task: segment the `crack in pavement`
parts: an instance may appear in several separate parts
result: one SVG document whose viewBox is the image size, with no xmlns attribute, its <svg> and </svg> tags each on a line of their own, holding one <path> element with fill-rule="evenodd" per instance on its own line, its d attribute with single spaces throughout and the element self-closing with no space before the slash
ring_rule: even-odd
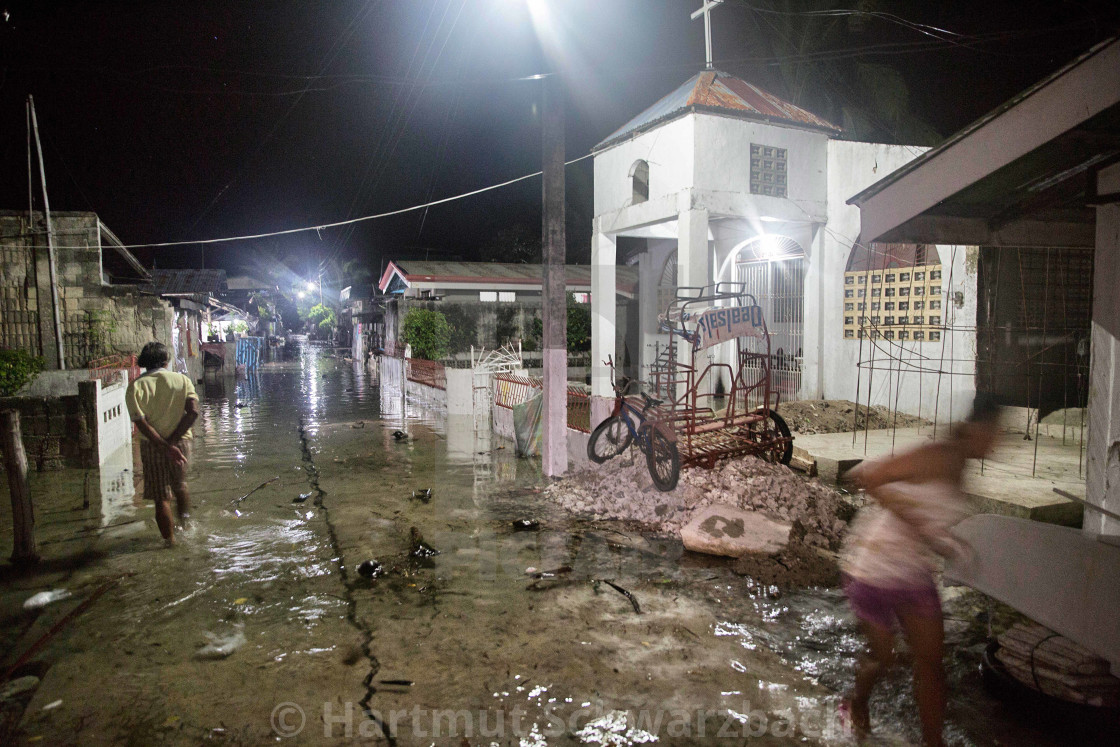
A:
<svg viewBox="0 0 1120 747">
<path fill-rule="evenodd" d="M 370 664 L 370 671 L 362 681 L 367 691 L 359 703 L 363 714 L 377 725 L 389 744 L 395 747 L 396 741 L 389 728 L 370 707 L 370 702 L 378 690 L 372 681 L 380 669 L 380 663 L 371 647 L 373 635 L 372 631 L 362 625 L 357 618 L 357 604 L 334 524 L 330 517 L 330 509 L 324 504 L 324 499 L 327 494 L 320 486 L 319 481 L 320 473 L 310 448 L 310 440 L 303 415 L 301 414 L 298 427 L 302 456 L 309 485 L 315 492 L 314 505 L 320 509 L 334 555 L 338 560 L 338 567 L 343 589 L 343 598 L 347 606 L 346 621 L 360 633 L 362 641 L 362 652 Z"/>
</svg>

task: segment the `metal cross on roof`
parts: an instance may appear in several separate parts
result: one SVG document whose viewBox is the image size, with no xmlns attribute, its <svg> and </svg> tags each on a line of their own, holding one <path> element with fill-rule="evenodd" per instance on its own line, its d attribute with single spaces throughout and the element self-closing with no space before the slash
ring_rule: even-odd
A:
<svg viewBox="0 0 1120 747">
<path fill-rule="evenodd" d="M 694 20 L 703 14 L 704 18 L 704 23 L 706 47 L 706 69 L 713 69 L 713 62 L 710 15 L 711 10 L 723 2 L 723 0 L 705 0 L 701 8 L 693 12 L 690 17 Z"/>
</svg>

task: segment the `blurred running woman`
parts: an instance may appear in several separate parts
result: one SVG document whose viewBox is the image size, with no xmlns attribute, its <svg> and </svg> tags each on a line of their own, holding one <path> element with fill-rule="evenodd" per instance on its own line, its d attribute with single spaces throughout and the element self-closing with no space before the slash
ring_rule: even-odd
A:
<svg viewBox="0 0 1120 747">
<path fill-rule="evenodd" d="M 185 473 L 191 453 L 191 427 L 199 415 L 198 398 L 191 380 L 187 376 L 165 369 L 171 357 L 163 343 L 149 342 L 143 349 L 137 362 L 146 372 L 129 385 L 126 394 L 127 409 L 141 436 L 140 449 L 144 482 L 144 498 L 155 503 L 157 525 L 168 546 L 174 545 L 174 527 L 169 492 L 175 495 L 179 523 L 185 529 L 189 520 L 190 502 Z"/>
<path fill-rule="evenodd" d="M 869 644 L 869 654 L 861 658 L 853 690 L 842 702 L 857 736 L 866 736 L 870 731 L 869 698 L 874 685 L 892 664 L 895 626 L 900 625 L 913 654 L 914 685 L 925 746 L 941 746 L 945 696 L 943 658 L 943 615 L 934 577 L 938 557 L 970 556 L 971 548 L 950 533 L 952 527 L 971 513 L 961 487 L 962 475 L 967 459 L 981 459 L 990 452 L 998 433 L 999 408 L 987 397 L 977 397 L 970 417 L 945 441 L 924 445 L 906 453 L 861 464 L 849 474 L 875 501 L 859 513 L 846 541 L 841 561 L 842 584 Z"/>
</svg>

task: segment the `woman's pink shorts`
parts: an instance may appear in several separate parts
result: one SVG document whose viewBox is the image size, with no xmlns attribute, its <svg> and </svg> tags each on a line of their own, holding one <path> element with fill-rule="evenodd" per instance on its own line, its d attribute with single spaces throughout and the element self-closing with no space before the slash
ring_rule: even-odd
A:
<svg viewBox="0 0 1120 747">
<path fill-rule="evenodd" d="M 858 618 L 878 627 L 890 629 L 904 616 L 914 616 L 940 619 L 942 615 L 941 602 L 936 588 L 931 577 L 924 583 L 913 587 L 895 588 L 878 587 L 844 574 L 841 583 L 848 598 L 853 611 Z"/>
</svg>

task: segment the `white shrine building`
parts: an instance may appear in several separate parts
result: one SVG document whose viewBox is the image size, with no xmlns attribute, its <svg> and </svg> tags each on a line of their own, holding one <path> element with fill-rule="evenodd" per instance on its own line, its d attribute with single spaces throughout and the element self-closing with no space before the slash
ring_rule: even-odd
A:
<svg viewBox="0 0 1120 747">
<path fill-rule="evenodd" d="M 669 338 L 659 330 L 658 315 L 679 289 L 727 281 L 743 281 L 762 307 L 771 335 L 773 377 L 783 399 L 846 399 L 885 405 L 945 421 L 966 415 L 975 393 L 976 347 L 976 249 L 959 246 L 860 244 L 860 213 L 846 200 L 921 154 L 924 148 L 842 140 L 840 128 L 737 77 L 708 68 L 623 125 L 594 148 L 594 215 L 592 239 L 592 389 L 594 422 L 604 417 L 613 394 L 604 361 L 610 354 L 633 375 L 645 380 Z M 638 323 L 622 338 L 616 332 L 614 294 L 617 264 L 638 265 Z M 620 236 L 645 240 L 625 244 L 645 248 L 620 258 L 617 247 Z"/>
</svg>

